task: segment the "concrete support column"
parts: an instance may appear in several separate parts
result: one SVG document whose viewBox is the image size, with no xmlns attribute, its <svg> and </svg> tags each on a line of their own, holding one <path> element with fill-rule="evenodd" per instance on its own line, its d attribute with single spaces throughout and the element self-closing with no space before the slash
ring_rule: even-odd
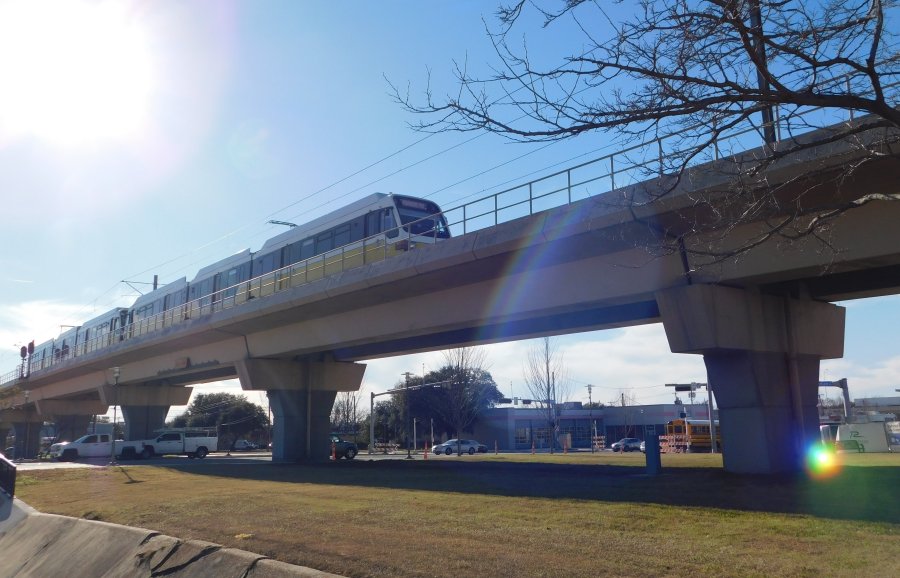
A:
<svg viewBox="0 0 900 578">
<path fill-rule="evenodd" d="M 842 357 L 845 313 L 843 308 L 826 303 L 772 296 L 714 285 L 696 285 L 671 289 L 656 295 L 670 347 L 673 352 L 703 354 L 707 372 L 707 381 L 718 402 L 724 467 L 728 471 L 738 473 L 776 474 L 797 472 L 803 468 L 803 454 L 807 446 L 818 439 L 817 397 L 820 359 Z"/>
<path fill-rule="evenodd" d="M 337 392 L 331 391 L 301 390 L 269 390 L 268 395 L 272 409 L 274 426 L 272 439 L 273 451 L 273 461 L 326 461 L 330 455 L 330 415 Z"/>
<path fill-rule="evenodd" d="M 26 421 L 24 422 L 14 422 L 13 427 L 15 431 L 15 459 L 32 459 L 36 457 L 40 449 L 42 421 Z"/>
<path fill-rule="evenodd" d="M 35 458 L 40 450 L 40 434 L 44 419 L 31 404 L 11 409 L 3 409 L 1 421 L 4 427 L 0 431 L 4 436 L 0 443 L 4 446 L 0 449 L 5 449 L 5 436 L 11 430 L 15 436 L 14 453 L 14 459 L 28 459 Z"/>
<path fill-rule="evenodd" d="M 273 461 L 314 461 L 327 460 L 330 454 L 329 434 L 330 430 L 330 414 L 338 391 L 355 391 L 359 389 L 365 369 L 363 364 L 329 361 L 298 361 L 247 359 L 235 364 L 243 390 L 267 390 L 273 415 Z"/>
<path fill-rule="evenodd" d="M 819 358 L 814 356 L 801 356 L 797 361 L 799 373 L 800 415 L 796 415 L 790 375 L 784 354 L 739 351 L 710 353 L 704 355 L 708 382 L 713 390 L 719 409 L 720 426 L 724 467 L 728 471 L 739 473 L 788 473 L 797 471 L 802 467 L 805 448 L 818 437 L 817 397 L 819 369 Z"/>
<path fill-rule="evenodd" d="M 154 431 L 164 427 L 167 414 L 172 405 L 187 405 L 193 388 L 160 384 L 132 384 L 115 386 L 107 384 L 100 388 L 101 401 L 110 405 L 120 405 L 125 423 L 124 435 L 126 440 L 136 440 L 154 437 Z"/>
<path fill-rule="evenodd" d="M 156 436 L 155 430 L 162 429 L 165 425 L 165 419 L 171 406 L 151 406 L 147 405 L 129 406 L 123 405 L 121 408 L 121 414 L 124 420 L 124 440 L 137 440 L 148 439 Z"/>
</svg>

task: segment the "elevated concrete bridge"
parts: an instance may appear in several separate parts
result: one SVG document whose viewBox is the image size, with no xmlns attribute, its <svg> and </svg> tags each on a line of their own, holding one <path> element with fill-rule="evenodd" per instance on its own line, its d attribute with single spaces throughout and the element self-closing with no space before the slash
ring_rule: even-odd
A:
<svg viewBox="0 0 900 578">
<path fill-rule="evenodd" d="M 730 228 L 700 198 L 731 210 L 729 192 L 740 172 L 749 191 L 774 191 L 787 209 L 803 204 L 836 206 L 859 197 L 859 191 L 897 194 L 900 182 L 899 150 L 885 149 L 881 160 L 864 163 L 838 181 L 834 178 L 861 157 L 856 144 L 841 142 L 817 147 L 778 162 L 748 182 L 743 167 L 759 156 L 759 150 L 695 167 L 679 181 L 664 177 L 608 192 L 455 237 L 434 246 L 420 247 L 394 258 L 345 269 L 304 285 L 283 280 L 271 295 L 221 306 L 207 315 L 197 308 L 157 330 L 69 360 L 3 385 L 2 421 L 24 427 L 48 416 L 74 415 L 73 427 L 112 404 L 123 406 L 127 438 L 136 439 L 161 426 L 170 405 L 186 405 L 192 384 L 237 377 L 245 390 L 267 390 L 274 416 L 274 460 L 320 459 L 326 456 L 329 415 L 337 392 L 358 390 L 365 368 L 360 360 L 461 346 L 662 322 L 673 352 L 702 354 L 720 410 L 725 468 L 736 473 L 795 472 L 802 460 L 802 442 L 818 435 L 816 407 L 820 360 L 843 356 L 844 310 L 828 301 L 897 293 L 900 280 L 900 203 L 874 202 L 844 214 L 827 229 L 829 251 L 815 238 L 763 243 L 737 258 L 719 262 L 696 255 L 753 242 L 767 224 L 757 221 Z M 683 251 L 671 250 L 675 237 L 683 237 Z M 875 142 L 880 133 L 862 135 Z M 116 381 L 112 367 L 122 370 Z"/>
</svg>

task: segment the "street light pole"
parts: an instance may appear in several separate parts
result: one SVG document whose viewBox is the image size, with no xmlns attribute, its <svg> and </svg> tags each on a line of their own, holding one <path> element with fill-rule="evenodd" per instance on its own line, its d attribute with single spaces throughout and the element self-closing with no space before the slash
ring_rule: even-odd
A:
<svg viewBox="0 0 900 578">
<path fill-rule="evenodd" d="M 406 422 L 407 453 L 407 459 L 412 459 L 410 444 L 410 413 L 409 390 L 409 380 L 412 373 L 410 372 L 406 372 L 400 375 L 405 375 L 405 400 Z"/>
<path fill-rule="evenodd" d="M 29 394 L 29 390 L 25 390 L 24 393 L 25 403 L 24 407 L 25 413 L 25 444 L 23 450 L 23 458 L 28 458 L 29 440 L 29 429 L 30 429 L 28 405 Z"/>
<path fill-rule="evenodd" d="M 374 411 L 374 399 L 375 395 L 374 392 L 370 392 L 370 435 L 369 454 L 373 454 L 375 450 L 374 425 L 374 420 L 375 416 Z"/>
<path fill-rule="evenodd" d="M 421 384 L 413 386 L 409 386 L 407 377 L 406 385 L 402 390 L 399 388 L 378 393 L 370 392 L 370 429 L 371 451 L 374 451 L 374 419 L 375 415 L 374 408 L 374 397 L 385 395 L 393 395 L 402 392 L 408 395 L 409 391 L 416 391 L 427 388 L 432 388 L 437 389 L 448 383 L 448 380 Z M 432 442 L 434 438 L 433 433 L 433 418 L 432 421 Z M 408 412 L 408 396 L 407 398 L 407 414 Z M 413 375 L 408 373 L 400 375 Z M 409 431 L 407 427 L 407 432 Z"/>
<path fill-rule="evenodd" d="M 109 466 L 117 465 L 115 457 L 115 432 L 117 417 L 117 409 L 118 395 L 117 391 L 120 374 L 120 369 L 118 366 L 112 368 L 114 380 L 114 394 L 113 398 L 114 404 L 114 414 L 111 431 L 110 440 L 111 449 L 110 454 L 110 459 Z"/>
</svg>

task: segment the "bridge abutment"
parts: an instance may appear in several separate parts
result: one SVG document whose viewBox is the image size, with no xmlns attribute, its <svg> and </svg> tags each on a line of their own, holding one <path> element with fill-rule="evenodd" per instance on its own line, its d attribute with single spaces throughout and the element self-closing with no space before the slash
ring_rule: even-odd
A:
<svg viewBox="0 0 900 578">
<path fill-rule="evenodd" d="M 273 415 L 273 461 L 323 461 L 328 459 L 329 451 L 330 415 L 338 391 L 357 391 L 361 385 L 365 364 L 329 361 L 295 361 L 252 359 L 246 359 L 235 364 L 243 390 L 267 390 Z"/>
<path fill-rule="evenodd" d="M 724 468 L 733 473 L 771 474 L 792 473 L 802 470 L 804 451 L 818 436 L 817 400 L 820 359 L 842 357 L 845 313 L 843 308 L 827 303 L 773 296 L 717 285 L 691 285 L 657 293 L 657 300 L 671 350 L 676 353 L 703 354 L 707 372 L 708 384 L 714 393 L 719 409 Z"/>
</svg>

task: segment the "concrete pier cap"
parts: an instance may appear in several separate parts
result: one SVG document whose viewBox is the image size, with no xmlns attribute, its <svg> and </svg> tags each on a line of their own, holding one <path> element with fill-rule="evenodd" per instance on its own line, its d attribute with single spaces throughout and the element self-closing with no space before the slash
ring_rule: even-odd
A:
<svg viewBox="0 0 900 578">
<path fill-rule="evenodd" d="M 818 439 L 818 414 L 816 409 L 820 360 L 843 357 L 845 309 L 829 303 L 766 294 L 738 288 L 707 284 L 682 286 L 658 292 L 656 297 L 671 352 L 702 354 L 707 370 L 707 381 L 718 403 L 724 468 L 733 473 L 779 474 L 801 472 L 807 447 Z"/>
<path fill-rule="evenodd" d="M 101 400 L 104 404 L 120 406 L 125 423 L 125 440 L 147 439 L 155 436 L 155 431 L 165 426 L 165 419 L 171 406 L 187 405 L 193 388 L 175 385 L 161 384 L 130 383 L 115 385 L 105 384 L 98 388 Z"/>
</svg>

